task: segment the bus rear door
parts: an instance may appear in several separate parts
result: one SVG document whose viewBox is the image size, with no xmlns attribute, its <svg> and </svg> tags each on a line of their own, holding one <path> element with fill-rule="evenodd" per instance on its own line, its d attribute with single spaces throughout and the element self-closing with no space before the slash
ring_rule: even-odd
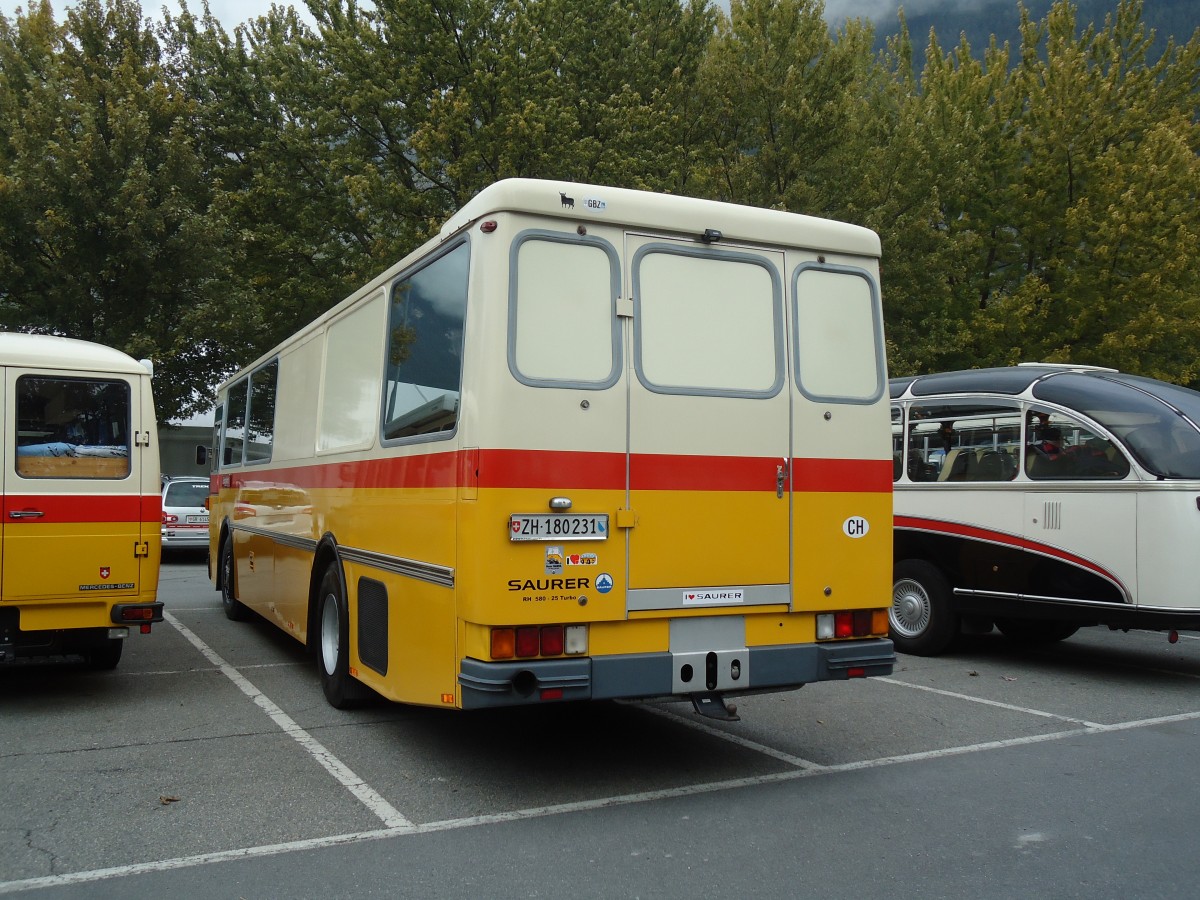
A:
<svg viewBox="0 0 1200 900">
<path fill-rule="evenodd" d="M 8 367 L 4 375 L 6 451 L 17 454 L 3 469 L 3 568 L 0 581 L 4 603 L 35 601 L 22 607 L 22 630 L 39 630 L 83 625 L 64 620 L 64 602 L 95 607 L 85 627 L 106 626 L 112 600 L 138 595 L 149 542 L 158 536 L 143 534 L 141 461 L 131 428 L 141 419 L 143 378 L 119 374 L 96 374 Z"/>
<path fill-rule="evenodd" d="M 790 603 L 789 395 L 786 372 L 781 254 L 632 234 L 626 240 L 634 305 L 632 327 L 628 443 L 628 495 L 634 523 L 628 530 L 628 611 L 693 610 Z M 672 621 L 672 651 L 745 648 L 744 623 L 736 615 L 721 622 L 685 618 Z"/>
</svg>

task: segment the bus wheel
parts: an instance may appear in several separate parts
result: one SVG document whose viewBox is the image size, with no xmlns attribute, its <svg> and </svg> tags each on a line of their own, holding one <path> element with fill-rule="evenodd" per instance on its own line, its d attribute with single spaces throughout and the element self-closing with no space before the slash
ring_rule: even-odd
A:
<svg viewBox="0 0 1200 900">
<path fill-rule="evenodd" d="M 89 667 L 98 670 L 111 670 L 116 668 L 121 658 L 125 641 L 121 639 L 115 639 L 109 638 L 88 651 L 86 658 Z"/>
<path fill-rule="evenodd" d="M 363 692 L 358 684 L 349 674 L 349 644 L 347 603 L 342 594 L 341 583 L 336 567 L 331 565 L 327 570 L 321 581 L 319 592 L 317 663 L 322 688 L 328 702 L 337 709 L 349 708 L 362 698 Z"/>
<path fill-rule="evenodd" d="M 924 560 L 904 560 L 895 565 L 892 603 L 889 612 L 890 634 L 896 649 L 909 654 L 931 656 L 943 652 L 958 632 L 958 617 L 950 607 L 950 590 L 946 579 L 936 567 Z"/>
<path fill-rule="evenodd" d="M 225 542 L 222 548 L 220 558 L 221 594 L 222 606 L 226 616 L 231 620 L 238 621 L 243 621 L 247 619 L 249 614 L 248 608 L 236 599 L 235 570 L 232 542 L 232 535 Z"/>
<path fill-rule="evenodd" d="M 1078 631 L 1079 626 L 1068 622 L 1056 621 L 998 618 L 994 624 L 1007 639 L 1016 643 L 1030 646 L 1061 641 L 1070 637 Z"/>
</svg>

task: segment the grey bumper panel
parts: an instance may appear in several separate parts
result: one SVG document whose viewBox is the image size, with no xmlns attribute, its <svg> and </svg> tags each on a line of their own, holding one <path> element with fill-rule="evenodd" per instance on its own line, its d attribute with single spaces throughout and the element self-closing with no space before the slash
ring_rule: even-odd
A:
<svg viewBox="0 0 1200 900">
<path fill-rule="evenodd" d="M 465 710 L 520 705 L 548 700 L 631 699 L 673 695 L 673 654 L 667 652 L 586 658 L 493 662 L 463 659 L 458 680 Z M 814 682 L 891 675 L 896 658 L 890 639 L 872 639 L 851 642 L 792 646 L 748 647 L 749 675 L 744 691 L 784 690 Z"/>
</svg>

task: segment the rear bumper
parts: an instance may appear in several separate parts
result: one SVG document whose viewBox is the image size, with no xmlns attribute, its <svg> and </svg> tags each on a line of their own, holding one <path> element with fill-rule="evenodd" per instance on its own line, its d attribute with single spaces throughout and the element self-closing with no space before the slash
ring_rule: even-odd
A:
<svg viewBox="0 0 1200 900">
<path fill-rule="evenodd" d="M 641 699 L 687 695 L 676 690 L 678 660 L 669 652 L 564 659 L 485 662 L 469 658 L 462 660 L 458 677 L 464 710 L 531 704 L 551 700 Z M 721 687 L 721 692 L 729 695 L 790 689 L 814 682 L 891 675 L 895 661 L 892 642 L 886 638 L 832 643 L 745 648 L 744 680 L 732 687 Z M 704 683 L 696 683 L 697 692 L 706 690 Z"/>
<path fill-rule="evenodd" d="M 172 529 L 163 529 L 161 533 L 161 541 L 163 548 L 171 549 L 196 548 L 207 548 L 209 544 L 209 533 L 207 527 L 202 530 Z"/>
</svg>

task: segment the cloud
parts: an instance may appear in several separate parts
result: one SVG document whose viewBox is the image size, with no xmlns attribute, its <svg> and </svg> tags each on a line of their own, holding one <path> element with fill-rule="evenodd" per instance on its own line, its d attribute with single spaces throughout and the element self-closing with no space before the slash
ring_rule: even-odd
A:
<svg viewBox="0 0 1200 900">
<path fill-rule="evenodd" d="M 825 0 L 826 18 L 830 23 L 837 24 L 848 18 L 867 18 L 877 22 L 883 20 L 895 22 L 898 10 L 902 5 L 907 16 L 927 14 L 942 8 L 950 8 L 960 12 L 969 9 L 977 9 L 999 0 L 902 0 Z M 1015 7 L 1015 0 L 1011 3 Z"/>
</svg>

